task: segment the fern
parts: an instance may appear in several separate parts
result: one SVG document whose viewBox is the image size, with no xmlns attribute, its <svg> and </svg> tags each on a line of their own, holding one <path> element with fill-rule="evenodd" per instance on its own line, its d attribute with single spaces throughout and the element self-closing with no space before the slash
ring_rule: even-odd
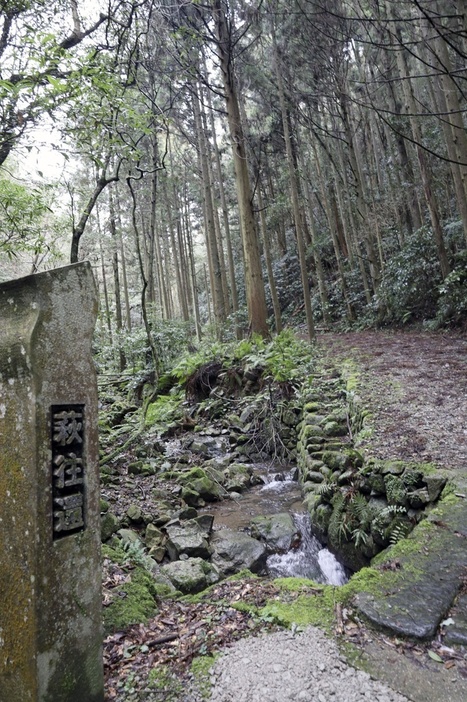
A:
<svg viewBox="0 0 467 702">
<path fill-rule="evenodd" d="M 352 531 L 352 539 L 354 542 L 356 547 L 359 548 L 366 545 L 370 536 L 361 528 L 357 528 Z"/>
<path fill-rule="evenodd" d="M 395 545 L 399 541 L 403 539 L 407 536 L 408 530 L 407 524 L 397 523 L 391 530 L 389 537 L 389 542 L 391 546 Z"/>
<path fill-rule="evenodd" d="M 337 489 L 337 485 L 327 480 L 326 480 L 319 484 L 316 491 L 321 497 L 327 501 L 331 501 L 331 500 Z"/>
<path fill-rule="evenodd" d="M 122 547 L 128 557 L 127 562 L 137 566 L 140 566 L 149 571 L 151 570 L 154 562 L 147 554 L 143 545 L 139 540 L 134 542 L 123 542 Z"/>
</svg>

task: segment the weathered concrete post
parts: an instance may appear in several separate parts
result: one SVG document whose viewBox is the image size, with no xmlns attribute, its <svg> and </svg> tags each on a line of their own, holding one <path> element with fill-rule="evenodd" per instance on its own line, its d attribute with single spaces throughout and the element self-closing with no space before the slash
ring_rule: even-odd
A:
<svg viewBox="0 0 467 702">
<path fill-rule="evenodd" d="M 100 543 L 96 379 L 91 354 L 91 340 L 97 312 L 97 296 L 90 264 L 80 263 L 0 285 L 0 702 L 103 702 L 102 643 L 100 575 Z"/>
</svg>

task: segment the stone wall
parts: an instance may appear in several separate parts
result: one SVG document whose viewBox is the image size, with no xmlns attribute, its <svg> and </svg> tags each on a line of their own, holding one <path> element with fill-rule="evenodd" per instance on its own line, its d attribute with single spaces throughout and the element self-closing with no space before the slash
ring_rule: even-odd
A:
<svg viewBox="0 0 467 702">
<path fill-rule="evenodd" d="M 367 564 L 375 554 L 406 535 L 424 517 L 425 509 L 437 501 L 447 481 L 431 464 L 377 460 L 358 450 L 358 435 L 366 426 L 367 411 L 357 393 L 355 377 L 346 377 L 334 369 L 316 378 L 312 389 L 304 398 L 302 418 L 298 426 L 297 458 L 300 479 L 315 535 L 337 554 L 350 569 L 356 570 Z"/>
</svg>

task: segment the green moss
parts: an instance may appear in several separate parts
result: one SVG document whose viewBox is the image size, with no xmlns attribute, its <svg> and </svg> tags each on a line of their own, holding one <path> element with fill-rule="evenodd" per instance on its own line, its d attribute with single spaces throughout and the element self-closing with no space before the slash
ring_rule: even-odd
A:
<svg viewBox="0 0 467 702">
<path fill-rule="evenodd" d="M 452 505 L 457 504 L 461 499 L 455 494 L 456 488 L 454 484 L 449 481 L 444 488 L 441 494 L 440 499 L 443 505 Z"/>
<path fill-rule="evenodd" d="M 310 595 L 300 595 L 291 601 L 285 601 L 273 600 L 268 602 L 259 612 L 260 616 L 268 619 L 272 618 L 278 623 L 284 626 L 290 627 L 294 624 L 300 627 L 305 627 L 309 625 L 313 625 L 318 626 L 327 630 L 331 630 L 335 623 L 334 612 L 334 608 L 336 600 L 335 596 L 337 588 L 330 586 L 325 586 L 318 594 Z"/>
<path fill-rule="evenodd" d="M 106 632 L 124 629 L 132 624 L 141 623 L 146 623 L 148 619 L 156 613 L 157 609 L 155 598 L 157 594 L 157 587 L 151 575 L 141 568 L 137 568 L 131 572 L 131 581 L 122 585 L 111 604 L 104 609 L 104 627 Z"/>
<path fill-rule="evenodd" d="M 210 670 L 219 656 L 219 654 L 215 655 L 197 656 L 192 662 L 190 669 L 196 684 L 203 698 L 204 699 L 208 699 L 211 690 L 210 675 Z"/>
<path fill-rule="evenodd" d="M 423 520 L 409 536 L 408 538 L 402 539 L 392 546 L 378 554 L 372 561 L 372 566 L 377 566 L 389 560 L 405 558 L 413 554 L 418 554 L 426 543 L 433 538 L 436 528 L 429 520 Z"/>
<path fill-rule="evenodd" d="M 148 675 L 149 688 L 157 693 L 157 699 L 165 700 L 163 702 L 177 702 L 181 699 L 183 692 L 183 684 L 170 670 L 167 666 L 161 665 L 153 668 Z"/>
<path fill-rule="evenodd" d="M 182 410 L 181 403 L 183 400 L 183 395 L 179 393 L 175 395 L 160 395 L 155 402 L 149 404 L 146 413 L 145 422 L 148 427 L 155 424 L 165 424 L 173 421 L 182 416 Z"/>
<path fill-rule="evenodd" d="M 124 565 L 128 560 L 128 554 L 121 548 L 113 548 L 105 544 L 104 543 L 101 548 L 102 557 L 108 558 L 113 562 L 119 565 Z"/>
<path fill-rule="evenodd" d="M 282 590 L 290 592 L 300 592 L 309 589 L 310 587 L 314 590 L 324 590 L 326 586 L 324 585 L 318 584 L 312 580 L 305 578 L 300 578 L 290 577 L 288 578 L 278 578 L 274 580 L 274 583 Z"/>
<path fill-rule="evenodd" d="M 236 601 L 238 602 L 233 602 L 230 606 L 237 611 L 245 613 L 255 613 L 258 611 L 256 607 L 250 603 L 241 601 Z"/>
</svg>

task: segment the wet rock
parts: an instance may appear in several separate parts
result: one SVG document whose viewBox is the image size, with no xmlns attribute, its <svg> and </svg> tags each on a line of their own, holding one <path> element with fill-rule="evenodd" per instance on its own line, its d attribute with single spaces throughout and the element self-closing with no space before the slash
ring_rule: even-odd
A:
<svg viewBox="0 0 467 702">
<path fill-rule="evenodd" d="M 445 634 L 443 640 L 444 644 L 449 645 L 462 645 L 467 646 L 467 595 L 463 594 L 458 597 L 454 607 L 449 613 L 449 617 L 450 623 L 444 626 Z"/>
<path fill-rule="evenodd" d="M 324 478 L 323 474 L 321 472 L 311 471 L 306 473 L 306 481 L 318 484 L 323 482 Z"/>
<path fill-rule="evenodd" d="M 224 529 L 214 533 L 211 539 L 211 548 L 213 549 L 212 562 L 224 575 L 230 575 L 244 569 L 248 569 L 256 573 L 263 571 L 265 567 L 267 554 L 266 547 L 258 541 L 246 534 L 228 529 Z"/>
<path fill-rule="evenodd" d="M 294 523 L 293 519 L 289 513 L 280 513 L 275 515 L 255 517 L 250 523 L 252 537 L 258 539 L 265 543 L 269 553 L 285 552 L 289 550 L 299 537 L 299 533 Z"/>
<path fill-rule="evenodd" d="M 224 469 L 223 478 L 225 489 L 230 492 L 234 491 L 237 492 L 241 492 L 251 486 L 251 476 L 252 468 L 248 464 L 234 462 L 229 465 L 229 467 Z"/>
<path fill-rule="evenodd" d="M 313 528 L 312 530 L 315 536 L 321 541 L 325 541 L 329 526 L 329 525 L 333 511 L 331 505 L 317 503 L 314 508 L 312 515 L 310 514 L 312 520 Z"/>
<path fill-rule="evenodd" d="M 187 507 L 185 508 L 180 510 L 178 514 L 178 518 L 181 520 L 188 520 L 196 518 L 198 515 L 198 513 L 196 509 L 192 507 Z"/>
<path fill-rule="evenodd" d="M 194 521 L 196 522 L 200 530 L 205 536 L 209 536 L 212 530 L 214 520 L 214 516 L 210 514 L 203 514 L 196 517 Z"/>
</svg>

